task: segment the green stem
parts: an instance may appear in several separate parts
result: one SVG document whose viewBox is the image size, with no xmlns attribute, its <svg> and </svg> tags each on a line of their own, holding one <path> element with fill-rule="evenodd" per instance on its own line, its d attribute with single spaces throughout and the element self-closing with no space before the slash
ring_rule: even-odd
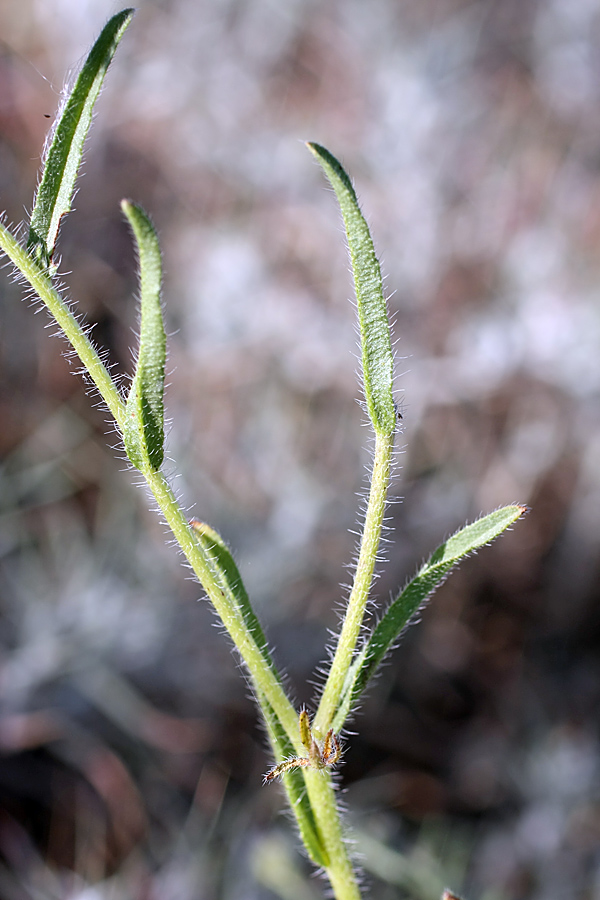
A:
<svg viewBox="0 0 600 900">
<path fill-rule="evenodd" d="M 301 754 L 302 748 L 298 731 L 298 715 L 289 701 L 273 670 L 266 664 L 261 651 L 238 611 L 226 599 L 226 593 L 220 585 L 220 574 L 218 568 L 212 565 L 209 555 L 201 548 L 170 486 L 162 473 L 147 469 L 143 474 L 165 518 L 185 556 L 206 592 L 244 661 L 257 687 L 267 699 L 297 751 Z"/>
<path fill-rule="evenodd" d="M 260 650 L 238 611 L 227 602 L 225 593 L 219 584 L 219 572 L 193 535 L 188 522 L 164 476 L 148 468 L 143 473 L 165 517 L 185 555 L 216 609 L 257 685 L 266 697 L 297 751 L 303 752 L 299 737 L 297 715 L 273 671 L 265 663 Z M 46 306 L 70 342 L 109 408 L 122 432 L 125 426 L 125 405 L 107 369 L 81 326 L 54 286 L 47 272 L 32 258 L 11 233 L 0 222 L 0 246 Z"/>
<path fill-rule="evenodd" d="M 51 278 L 38 262 L 32 258 L 5 226 L 0 223 L 0 246 L 35 292 L 43 301 L 73 347 L 106 403 L 120 428 L 124 428 L 125 410 L 124 403 L 107 369 L 79 323 L 52 283 Z"/>
<path fill-rule="evenodd" d="M 357 644 L 370 591 L 383 523 L 394 441 L 394 433 L 387 435 L 376 432 L 376 442 L 372 478 L 357 566 L 346 613 L 334 657 L 313 725 L 317 737 L 321 740 L 330 727 L 342 694 L 344 684 Z"/>
<path fill-rule="evenodd" d="M 343 838 L 343 831 L 330 774 L 327 770 L 313 770 L 306 768 L 304 772 L 310 803 L 315 815 L 320 836 L 329 858 L 329 865 L 325 870 L 331 884 L 335 900 L 360 900 L 360 893 L 354 871 Z"/>
<path fill-rule="evenodd" d="M 202 584 L 240 653 L 256 684 L 259 703 L 266 698 L 299 753 L 304 752 L 299 734 L 297 713 L 291 705 L 273 671 L 268 667 L 253 637 L 236 611 L 231 609 L 219 584 L 219 573 L 213 567 L 194 536 L 169 484 L 161 473 L 149 470 L 144 474 L 157 502 L 185 555 Z M 309 800 L 314 814 L 320 839 L 326 852 L 329 864 L 326 869 L 336 900 L 361 900 L 354 872 L 343 839 L 343 833 L 329 772 L 304 770 Z"/>
<path fill-rule="evenodd" d="M 300 756 L 304 750 L 298 731 L 298 717 L 274 671 L 267 665 L 261 651 L 238 609 L 230 603 L 221 583 L 222 574 L 195 537 L 183 512 L 163 474 L 145 466 L 143 474 L 169 526 L 242 657 L 257 688 L 257 697 L 264 696 Z M 54 286 L 47 271 L 27 253 L 12 234 L 0 222 L 0 246 L 46 306 L 70 342 L 112 413 L 121 431 L 125 425 L 125 405 L 107 369 L 81 326 Z M 381 527 L 393 439 L 378 436 L 377 440 L 372 485 L 354 586 L 334 663 L 341 677 L 341 685 L 356 643 L 372 576 Z M 361 900 L 354 872 L 343 839 L 342 828 L 329 772 L 305 770 L 307 790 L 320 838 L 328 858 L 327 872 L 336 900 Z M 333 716 L 341 687 L 336 688 L 330 677 L 328 692 Z"/>
</svg>

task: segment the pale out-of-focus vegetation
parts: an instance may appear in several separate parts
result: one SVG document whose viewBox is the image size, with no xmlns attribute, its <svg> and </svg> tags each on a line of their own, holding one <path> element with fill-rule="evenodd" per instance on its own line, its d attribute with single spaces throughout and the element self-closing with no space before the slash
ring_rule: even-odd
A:
<svg viewBox="0 0 600 900">
<path fill-rule="evenodd" d="M 597 587 L 600 529 L 600 9 L 595 0 L 369 0 L 287 0 L 143 0 L 106 81 L 75 206 L 61 236 L 62 270 L 94 332 L 122 373 L 129 372 L 135 322 L 133 254 L 118 202 L 130 196 L 153 214 L 165 252 L 165 301 L 170 338 L 169 449 L 184 474 L 177 487 L 195 515 L 212 523 L 231 542 L 275 650 L 302 702 L 340 598 L 369 443 L 356 397 L 354 324 L 348 269 L 334 207 L 302 140 L 325 142 L 351 170 L 388 274 L 406 427 L 388 557 L 378 588 L 383 599 L 446 534 L 481 511 L 515 500 L 534 510 L 517 530 L 464 566 L 436 598 L 364 704 L 359 737 L 348 739 L 342 772 L 374 897 L 439 897 L 439 883 L 462 884 L 469 897 L 546 899 L 594 896 L 600 882 L 600 600 Z M 91 409 L 79 379 L 15 288 L 2 283 L 0 310 L 0 505 L 0 895 L 8 897 L 297 898 L 320 896 L 320 886 L 295 880 L 296 857 L 275 789 L 263 789 L 264 743 L 229 649 L 152 517 L 111 451 L 102 411 Z M 15 222 L 32 195 L 45 131 L 57 107 L 65 73 L 117 6 L 104 0 L 7 0 L 0 4 L 0 205 Z M 394 853 L 410 851 L 408 873 Z"/>
</svg>

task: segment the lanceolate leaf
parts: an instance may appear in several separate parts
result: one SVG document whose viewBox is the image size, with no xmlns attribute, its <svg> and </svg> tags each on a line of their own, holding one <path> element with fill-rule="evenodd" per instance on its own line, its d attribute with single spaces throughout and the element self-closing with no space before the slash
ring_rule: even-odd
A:
<svg viewBox="0 0 600 900">
<path fill-rule="evenodd" d="M 396 410 L 393 398 L 393 357 L 389 325 L 380 267 L 367 223 L 360 209 L 356 195 L 349 177 L 337 159 L 322 146 L 316 143 L 307 143 L 308 147 L 320 163 L 336 194 L 342 212 L 350 253 L 356 292 L 361 340 L 365 396 L 370 417 L 377 432 L 388 435 L 396 428 Z"/>
<path fill-rule="evenodd" d="M 126 405 L 126 421 L 123 436 L 126 452 L 133 465 L 142 471 L 149 469 L 157 471 L 162 464 L 164 452 L 164 411 L 163 402 L 166 350 L 166 341 L 160 297 L 162 274 L 160 251 L 156 231 L 142 208 L 123 200 L 121 206 L 132 228 L 138 249 L 140 273 L 141 313 L 139 353 L 136 370 Z"/>
<path fill-rule="evenodd" d="M 231 605 L 237 607 L 247 627 L 261 651 L 267 665 L 274 670 L 274 664 L 268 650 L 266 638 L 252 607 L 236 563 L 231 552 L 222 538 L 215 530 L 205 523 L 193 519 L 190 524 L 194 533 L 205 551 L 209 554 L 219 571 L 222 582 L 223 590 L 227 591 Z"/>
<path fill-rule="evenodd" d="M 190 523 L 193 531 L 205 551 L 209 554 L 219 571 L 223 591 L 227 592 L 230 603 L 238 609 L 261 651 L 266 664 L 275 671 L 274 664 L 268 650 L 266 638 L 252 607 L 237 566 L 229 549 L 219 534 L 207 524 L 194 519 Z M 328 865 L 326 850 L 321 843 L 301 771 L 294 769 L 283 776 L 284 785 L 304 843 L 316 866 L 324 867 Z M 296 749 L 258 685 L 254 684 L 265 721 L 274 755 L 279 762 L 296 754 Z"/>
<path fill-rule="evenodd" d="M 515 505 L 497 510 L 460 530 L 438 547 L 428 560 L 392 603 L 373 631 L 362 650 L 354 661 L 347 678 L 341 702 L 337 710 L 333 725 L 335 732 L 340 731 L 348 715 L 387 653 L 392 647 L 411 618 L 444 580 L 450 571 L 466 556 L 492 541 L 510 526 L 527 511 L 527 507 Z"/>
<path fill-rule="evenodd" d="M 105 74 L 120 40 L 134 13 L 134 9 L 125 9 L 111 18 L 96 41 L 78 77 L 54 131 L 45 160 L 45 165 L 31 218 L 27 246 L 29 252 L 44 266 L 50 265 L 58 234 L 61 218 L 70 210 L 75 183 L 81 162 L 85 139 L 91 123 L 94 105 L 98 97 Z"/>
</svg>

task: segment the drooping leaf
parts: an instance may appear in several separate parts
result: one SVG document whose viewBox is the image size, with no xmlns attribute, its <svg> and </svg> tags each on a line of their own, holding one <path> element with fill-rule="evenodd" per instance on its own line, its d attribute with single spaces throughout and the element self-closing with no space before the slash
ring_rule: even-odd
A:
<svg viewBox="0 0 600 900">
<path fill-rule="evenodd" d="M 111 18 L 94 44 L 78 76 L 73 89 L 65 104 L 61 115 L 54 129 L 45 159 L 45 163 L 31 218 L 27 246 L 28 251 L 45 267 L 50 265 L 55 247 L 61 220 L 70 210 L 75 183 L 81 163 L 85 139 L 91 124 L 94 105 L 99 95 L 105 74 L 123 34 L 134 14 L 134 9 L 125 9 Z"/>
<path fill-rule="evenodd" d="M 515 505 L 497 510 L 460 530 L 437 548 L 427 561 L 391 604 L 353 662 L 346 679 L 341 701 L 336 712 L 333 725 L 335 731 L 340 732 L 346 719 L 387 653 L 393 646 L 409 621 L 458 563 L 465 557 L 492 541 L 528 511 L 525 506 Z"/>
<path fill-rule="evenodd" d="M 363 374 L 366 403 L 373 426 L 378 433 L 389 435 L 395 430 L 397 413 L 393 397 L 393 357 L 389 323 L 380 267 L 367 223 L 360 209 L 355 191 L 349 177 L 337 159 L 324 147 L 316 143 L 307 143 L 308 147 L 320 163 L 335 192 L 342 212 L 350 253 L 356 293 L 361 341 Z"/>
<path fill-rule="evenodd" d="M 166 353 L 166 341 L 160 297 L 162 276 L 161 258 L 157 235 L 149 218 L 141 208 L 128 201 L 122 201 L 121 205 L 134 234 L 139 255 L 141 311 L 139 352 L 136 369 L 126 404 L 126 421 L 123 436 L 126 452 L 133 465 L 144 472 L 148 467 L 156 472 L 162 464 L 164 453 L 164 407 L 163 403 Z"/>
</svg>

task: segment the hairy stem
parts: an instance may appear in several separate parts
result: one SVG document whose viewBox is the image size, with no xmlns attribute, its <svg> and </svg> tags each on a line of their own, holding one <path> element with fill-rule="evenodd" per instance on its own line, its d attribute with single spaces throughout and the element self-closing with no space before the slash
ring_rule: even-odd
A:
<svg viewBox="0 0 600 900">
<path fill-rule="evenodd" d="M 86 370 L 101 394 L 120 428 L 124 427 L 125 411 L 124 403 L 106 367 L 83 329 L 54 286 L 47 272 L 21 245 L 9 230 L 0 222 L 0 246 L 34 291 L 43 301 L 73 347 Z"/>
<path fill-rule="evenodd" d="M 374 571 L 384 515 L 389 481 L 394 440 L 394 433 L 388 435 L 377 433 L 371 485 L 354 581 L 333 661 L 313 724 L 317 736 L 320 740 L 330 727 L 342 694 L 345 679 L 353 658 L 364 617 Z"/>
<path fill-rule="evenodd" d="M 239 612 L 226 601 L 226 595 L 220 584 L 221 576 L 217 566 L 213 565 L 209 556 L 201 547 L 193 532 L 163 473 L 150 470 L 142 472 L 179 545 L 210 599 L 246 665 L 255 684 L 266 698 L 298 752 L 303 751 L 298 731 L 298 717 L 274 672 L 265 662 L 261 651 Z"/>
<path fill-rule="evenodd" d="M 355 873 L 344 842 L 342 828 L 334 790 L 329 772 L 325 770 L 317 770 L 305 769 L 305 778 L 310 802 L 315 815 L 320 836 L 329 858 L 329 865 L 325 871 L 330 881 L 335 900 L 361 900 Z"/>
<path fill-rule="evenodd" d="M 258 646 L 239 612 L 226 601 L 226 596 L 219 584 L 220 575 L 217 567 L 211 564 L 210 556 L 201 548 L 191 530 L 188 522 L 164 476 L 148 467 L 143 474 L 180 546 L 222 620 L 255 682 L 267 699 L 296 749 L 301 752 L 302 746 L 298 734 L 297 715 L 272 669 L 267 666 Z M 78 321 L 53 285 L 45 269 L 27 253 L 14 236 L 0 222 L 0 246 L 45 305 L 64 333 L 108 406 L 122 433 L 126 422 L 125 405 L 107 369 Z"/>
</svg>

